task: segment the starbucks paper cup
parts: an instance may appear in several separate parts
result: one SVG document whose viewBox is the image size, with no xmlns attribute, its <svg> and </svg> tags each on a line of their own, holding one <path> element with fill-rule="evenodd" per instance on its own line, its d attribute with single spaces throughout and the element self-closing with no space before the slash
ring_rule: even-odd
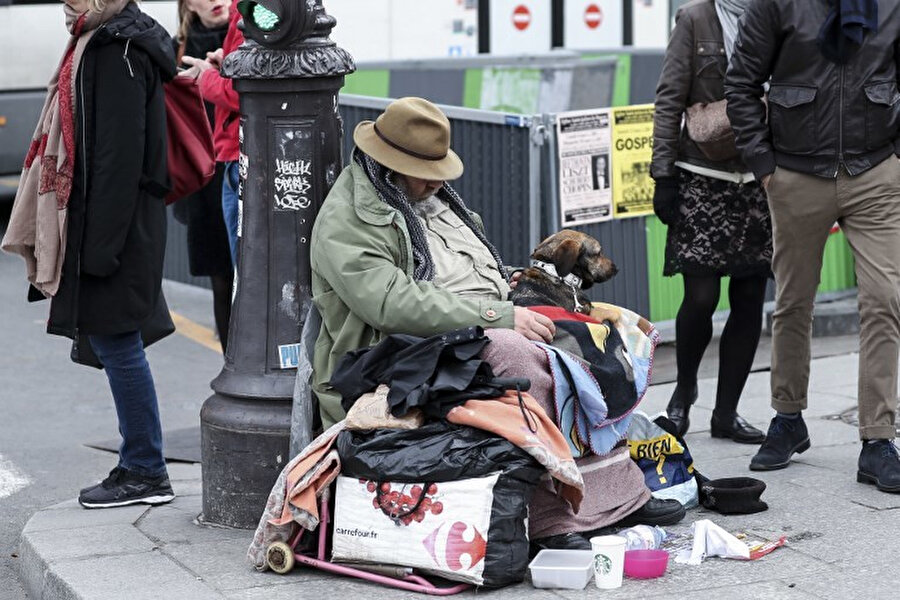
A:
<svg viewBox="0 0 900 600">
<path fill-rule="evenodd" d="M 612 535 L 593 537 L 590 541 L 594 555 L 593 564 L 596 587 L 602 589 L 614 589 L 622 585 L 626 539 L 620 536 Z"/>
</svg>

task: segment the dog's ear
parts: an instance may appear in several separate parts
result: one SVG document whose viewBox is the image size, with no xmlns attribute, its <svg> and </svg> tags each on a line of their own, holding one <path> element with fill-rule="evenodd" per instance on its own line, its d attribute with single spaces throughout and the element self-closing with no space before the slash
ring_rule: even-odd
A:
<svg viewBox="0 0 900 600">
<path fill-rule="evenodd" d="M 582 244 L 579 240 L 571 239 L 565 239 L 556 246 L 553 255 L 553 262 L 559 276 L 564 277 L 571 273 L 579 258 L 581 251 Z"/>
</svg>

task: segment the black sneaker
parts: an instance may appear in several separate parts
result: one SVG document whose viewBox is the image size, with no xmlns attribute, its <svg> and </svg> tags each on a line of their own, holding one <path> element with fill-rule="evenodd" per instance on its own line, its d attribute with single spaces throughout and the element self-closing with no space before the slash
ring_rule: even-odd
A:
<svg viewBox="0 0 900 600">
<path fill-rule="evenodd" d="M 875 484 L 878 489 L 885 492 L 896 493 L 900 492 L 900 455 L 892 440 L 882 439 L 870 443 L 864 442 L 859 456 L 858 465 L 857 482 Z"/>
<path fill-rule="evenodd" d="M 167 503 L 173 500 L 175 496 L 167 475 L 156 478 L 144 477 L 120 467 L 116 467 L 110 472 L 109 476 L 100 483 L 81 490 L 77 501 L 85 508 L 109 508 L 143 503 L 154 505 Z"/>
<path fill-rule="evenodd" d="M 787 467 L 793 454 L 805 452 L 810 446 L 808 431 L 802 416 L 791 419 L 776 415 L 770 423 L 765 440 L 757 453 L 751 460 L 749 468 L 754 471 L 764 471 L 781 469 Z"/>
</svg>

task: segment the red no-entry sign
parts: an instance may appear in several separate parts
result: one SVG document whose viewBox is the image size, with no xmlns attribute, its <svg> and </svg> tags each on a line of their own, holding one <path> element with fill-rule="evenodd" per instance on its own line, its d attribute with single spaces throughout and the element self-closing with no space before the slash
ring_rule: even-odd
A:
<svg viewBox="0 0 900 600">
<path fill-rule="evenodd" d="M 586 7 L 584 14 L 584 20 L 587 27 L 591 29 L 595 29 L 602 24 L 603 18 L 603 12 L 597 4 L 591 4 Z"/>
<path fill-rule="evenodd" d="M 521 31 L 527 29 L 531 22 L 531 13 L 527 6 L 520 4 L 514 8 L 512 15 L 512 22 L 515 28 Z"/>
</svg>

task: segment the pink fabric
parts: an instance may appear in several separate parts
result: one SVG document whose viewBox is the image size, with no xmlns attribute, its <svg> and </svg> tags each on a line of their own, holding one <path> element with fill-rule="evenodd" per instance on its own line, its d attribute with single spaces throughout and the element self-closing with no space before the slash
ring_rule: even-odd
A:
<svg viewBox="0 0 900 600">
<path fill-rule="evenodd" d="M 509 390 L 502 397 L 491 399 L 468 400 L 465 404 L 452 408 L 446 417 L 449 422 L 464 425 L 491 432 L 505 438 L 535 458 L 559 484 L 559 494 L 571 505 L 574 512 L 578 511 L 584 495 L 584 483 L 565 438 L 545 411 L 528 392 L 519 393 Z"/>
<path fill-rule="evenodd" d="M 607 454 L 600 456 L 591 455 L 575 460 L 584 480 L 584 499 L 577 515 L 563 497 L 558 494 L 549 476 L 541 480 L 529 508 L 529 534 L 532 539 L 565 533 L 590 531 L 612 524 L 641 507 L 650 499 L 650 492 L 644 482 L 642 471 L 630 458 L 628 447 L 623 442 Z M 531 380 L 530 393 L 549 416 L 557 414 L 553 402 L 553 386 L 546 355 L 542 350 L 514 331 L 507 329 L 491 329 L 486 332 L 491 341 L 480 355 L 493 367 L 495 375 L 502 377 L 525 377 Z"/>
</svg>

